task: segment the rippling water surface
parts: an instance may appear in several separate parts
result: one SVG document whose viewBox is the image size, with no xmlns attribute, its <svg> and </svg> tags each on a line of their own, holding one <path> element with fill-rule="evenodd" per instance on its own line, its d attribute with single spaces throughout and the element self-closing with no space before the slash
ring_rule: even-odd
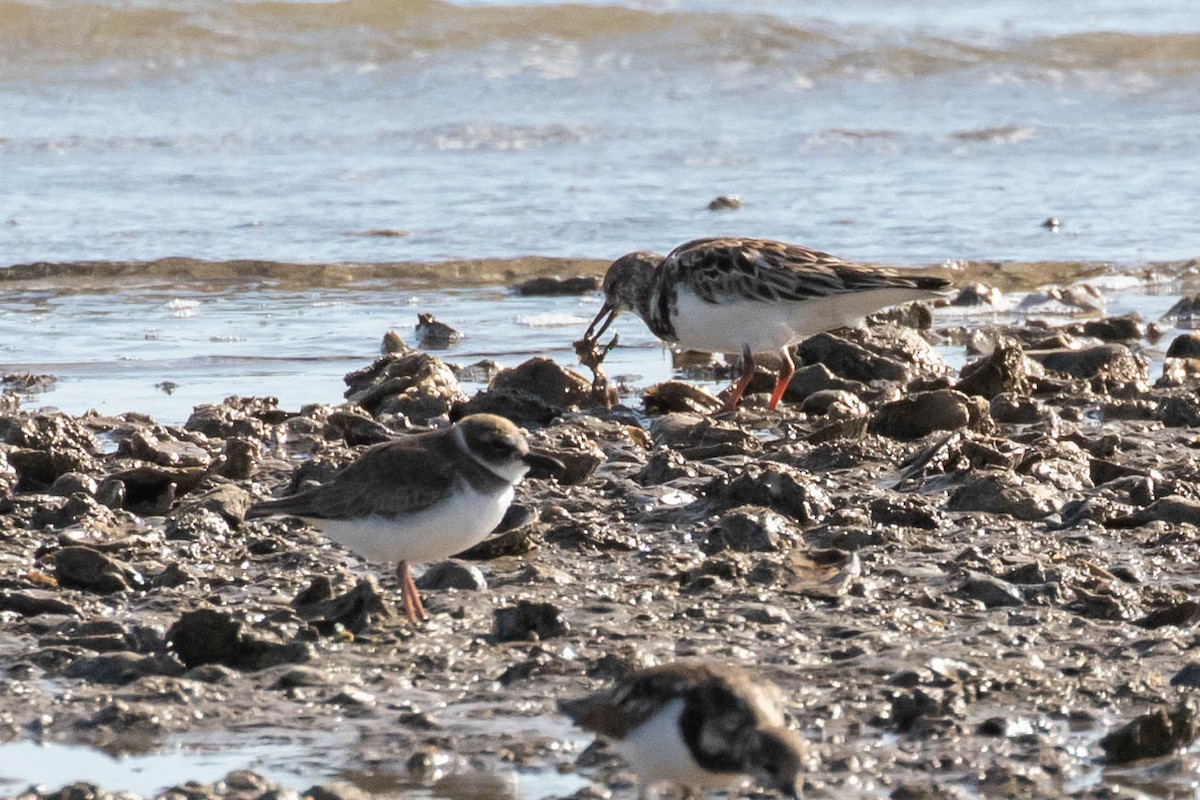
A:
<svg viewBox="0 0 1200 800">
<path fill-rule="evenodd" d="M 0 264 L 36 260 L 262 257 L 294 261 L 423 259 L 532 253 L 612 257 L 635 247 L 665 248 L 701 233 L 743 232 L 801 241 L 847 256 L 911 264 L 954 258 L 1079 258 L 1122 261 L 1193 256 L 1200 250 L 1195 188 L 1200 177 L 1200 21 L 1191 3 L 1169 0 L 1046 3 L 1024 0 L 971 4 L 939 0 L 812 2 L 705 0 L 590 3 L 361 0 L 342 2 L 225 2 L 221 0 L 0 0 L 0 156 L 6 168 Z M 704 207 L 720 193 L 741 195 L 742 211 L 715 215 Z M 1050 215 L 1064 222 L 1057 235 L 1038 226 Z"/>
</svg>

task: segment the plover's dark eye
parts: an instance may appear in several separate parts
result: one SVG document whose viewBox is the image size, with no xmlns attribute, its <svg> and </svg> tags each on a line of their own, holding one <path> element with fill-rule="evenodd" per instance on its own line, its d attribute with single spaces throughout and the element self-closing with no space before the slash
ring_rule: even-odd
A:
<svg viewBox="0 0 1200 800">
<path fill-rule="evenodd" d="M 496 460 L 514 457 L 517 449 L 512 442 L 504 439 L 490 439 L 480 442 L 479 448 L 481 455 Z"/>
</svg>

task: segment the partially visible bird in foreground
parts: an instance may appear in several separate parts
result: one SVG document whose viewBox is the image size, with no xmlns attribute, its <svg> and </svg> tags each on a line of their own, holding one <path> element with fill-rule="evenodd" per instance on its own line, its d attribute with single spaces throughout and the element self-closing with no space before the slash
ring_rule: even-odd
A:
<svg viewBox="0 0 1200 800">
<path fill-rule="evenodd" d="M 798 245 L 754 238 L 712 237 L 681 244 L 665 257 L 653 252 L 632 252 L 611 263 L 603 282 L 605 302 L 576 347 L 578 353 L 594 352 L 600 337 L 621 312 L 633 310 L 656 336 L 685 350 L 742 355 L 742 374 L 733 385 L 725 410 L 736 408 L 753 374 L 755 355 L 775 352 L 783 363 L 767 407 L 775 410 L 795 370 L 788 348 L 819 332 L 860 324 L 867 315 L 889 306 L 937 296 L 935 291 L 949 284 L 944 278 L 902 275 L 893 270 L 865 266 Z"/>
<path fill-rule="evenodd" d="M 370 447 L 328 483 L 298 494 L 255 504 L 247 511 L 247 519 L 280 514 L 301 517 L 334 541 L 367 559 L 395 561 L 406 615 L 413 623 L 427 616 L 409 569 L 409 563 L 441 560 L 481 542 L 500 523 L 514 496 L 514 487 L 533 466 L 561 471 L 562 463 L 546 455 L 531 452 L 523 432 L 509 420 L 489 413 L 467 416 L 451 427 L 396 439 Z"/>
<path fill-rule="evenodd" d="M 737 667 L 680 662 L 634 672 L 611 687 L 580 699 L 559 701 L 560 710 L 582 728 L 602 736 L 640 777 L 642 800 L 660 783 L 669 782 L 681 786 L 687 792 L 734 788 L 751 779 L 790 798 L 802 798 L 804 763 L 808 747 L 798 734 L 785 727 L 779 688 Z"/>
</svg>

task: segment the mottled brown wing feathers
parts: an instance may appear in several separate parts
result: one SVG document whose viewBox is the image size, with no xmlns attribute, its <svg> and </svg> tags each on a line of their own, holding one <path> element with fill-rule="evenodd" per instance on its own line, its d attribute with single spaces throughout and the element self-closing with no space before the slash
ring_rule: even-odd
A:
<svg viewBox="0 0 1200 800">
<path fill-rule="evenodd" d="M 733 709 L 738 725 L 762 719 L 764 715 L 757 707 L 759 695 L 746 691 L 746 679 L 743 671 L 733 668 L 677 663 L 642 671 L 621 681 L 615 686 L 577 700 L 560 701 L 559 708 L 581 727 L 612 739 L 622 739 L 632 729 L 644 722 L 671 700 L 681 697 L 699 698 L 702 702 L 688 704 L 703 711 L 710 703 Z M 735 725 L 727 714 L 725 719 L 716 723 L 716 729 L 709 724 L 702 735 L 710 742 L 715 742 L 724 726 Z"/>
<path fill-rule="evenodd" d="M 762 301 L 798 301 L 878 288 L 939 288 L 948 282 L 938 278 L 908 278 L 886 269 L 869 267 L 849 262 L 832 255 L 797 245 L 767 240 L 717 237 L 697 240 L 680 246 L 666 257 L 662 268 L 707 302 L 716 302 L 724 297 L 741 296 Z"/>
<path fill-rule="evenodd" d="M 248 516 L 283 514 L 314 518 L 345 519 L 377 513 L 387 517 L 419 512 L 445 498 L 454 484 L 453 461 L 427 458 L 428 449 L 454 445 L 450 438 L 438 439 L 426 436 L 410 437 L 377 445 L 369 449 L 328 483 L 303 493 L 257 504 Z"/>
</svg>

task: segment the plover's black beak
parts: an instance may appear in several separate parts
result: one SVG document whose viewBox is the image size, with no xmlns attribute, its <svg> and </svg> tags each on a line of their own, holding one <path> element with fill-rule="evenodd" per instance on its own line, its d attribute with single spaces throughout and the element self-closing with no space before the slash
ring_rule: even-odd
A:
<svg viewBox="0 0 1200 800">
<path fill-rule="evenodd" d="M 616 307 L 612 305 L 606 300 L 602 307 L 585 332 L 583 337 L 583 341 L 588 342 L 593 342 L 598 341 L 616 317 L 618 313 Z M 597 330 L 597 324 L 600 323 L 602 318 L 604 318 L 603 325 L 602 323 Z"/>
<path fill-rule="evenodd" d="M 547 475 L 558 475 L 566 469 L 565 465 L 559 460 L 547 455 L 531 451 L 522 458 L 524 462 L 530 469 L 534 473 L 533 477 L 539 477 Z"/>
</svg>

